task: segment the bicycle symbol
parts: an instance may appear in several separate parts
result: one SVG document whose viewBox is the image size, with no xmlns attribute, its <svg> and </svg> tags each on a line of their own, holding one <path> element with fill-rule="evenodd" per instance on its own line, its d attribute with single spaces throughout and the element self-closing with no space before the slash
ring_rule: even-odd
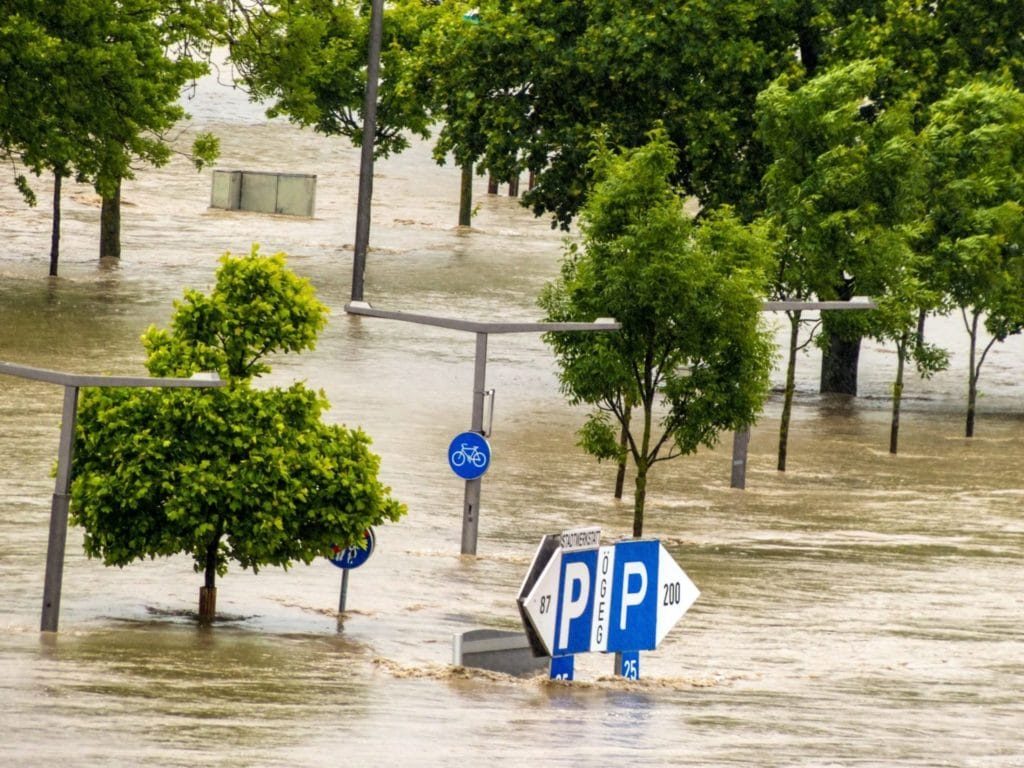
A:
<svg viewBox="0 0 1024 768">
<path fill-rule="evenodd" d="M 448 449 L 448 458 L 449 466 L 456 475 L 465 480 L 472 480 L 480 477 L 488 470 L 491 460 L 491 452 L 490 447 L 486 440 L 480 433 L 472 432 L 464 432 L 455 436 L 450 443 Z"/>
<path fill-rule="evenodd" d="M 488 458 L 478 446 L 461 443 L 460 449 L 451 453 L 450 459 L 451 463 L 454 467 L 462 467 L 468 463 L 477 468 L 482 468 L 487 464 Z"/>
</svg>

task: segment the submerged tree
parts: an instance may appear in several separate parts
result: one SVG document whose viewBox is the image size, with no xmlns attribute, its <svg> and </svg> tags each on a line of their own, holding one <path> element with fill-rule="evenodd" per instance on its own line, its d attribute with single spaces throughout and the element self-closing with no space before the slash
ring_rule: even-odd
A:
<svg viewBox="0 0 1024 768">
<path fill-rule="evenodd" d="M 185 113 L 179 102 L 183 85 L 207 70 L 204 64 L 189 57 L 186 44 L 217 16 L 211 5 L 197 0 L 57 0 L 43 3 L 26 0 L 0 0 L 0 151 L 38 176 L 47 171 L 54 175 L 54 209 L 51 242 L 50 275 L 58 274 L 61 185 L 66 177 L 93 184 L 102 197 L 101 256 L 119 254 L 119 205 L 121 180 L 132 177 L 135 161 L 161 166 L 172 156 L 165 134 Z M 216 154 L 216 143 L 205 133 L 192 149 L 196 163 L 209 162 Z M 16 182 L 30 205 L 36 200 L 25 174 L 16 173 Z M 168 54 L 171 47 L 179 48 L 179 55 Z"/>
<path fill-rule="evenodd" d="M 928 269 L 912 248 L 921 226 L 925 163 L 913 130 L 911 105 L 906 102 L 887 104 L 879 101 L 891 68 L 882 60 L 860 60 L 809 79 L 780 79 L 759 96 L 758 109 L 762 138 L 775 157 L 763 179 L 768 212 L 780 230 L 781 249 L 772 287 L 776 299 L 848 300 L 855 295 L 894 297 L 879 316 L 869 312 L 837 312 L 829 314 L 827 333 L 855 340 L 868 333 L 898 343 L 898 395 L 910 337 L 916 334 L 919 310 L 934 309 L 935 302 L 923 281 Z M 789 354 L 784 407 L 780 428 L 778 470 L 786 470 L 788 431 L 794 385 L 795 355 L 803 345 L 798 340 L 802 313 L 791 310 Z M 924 346 L 916 345 L 920 361 L 940 362 Z M 835 339 L 821 346 L 835 349 Z"/>
<path fill-rule="evenodd" d="M 362 431 L 322 422 L 327 399 L 298 382 L 286 388 L 255 389 L 253 378 L 269 371 L 266 355 L 310 350 L 326 321 L 326 308 L 316 299 L 311 285 L 286 269 L 283 254 L 262 258 L 255 249 L 246 257 L 223 256 L 213 291 L 207 295 L 191 289 L 178 303 L 170 331 L 150 328 L 143 337 L 150 373 L 155 376 L 189 376 L 201 371 L 217 371 L 228 385 L 215 391 L 188 393 L 181 390 L 102 389 L 85 392 L 80 406 L 73 468 L 72 520 L 85 529 L 85 551 L 111 565 L 123 566 L 140 559 L 184 553 L 193 556 L 195 571 L 205 573 L 200 595 L 200 619 L 209 621 L 215 616 L 216 576 L 225 574 L 230 560 L 256 572 L 268 564 L 283 567 L 331 554 L 333 547 L 360 543 L 368 526 L 397 520 L 405 511 L 378 479 L 379 459 L 369 451 L 370 440 Z"/>
<path fill-rule="evenodd" d="M 546 287 L 539 301 L 550 321 L 592 321 L 599 317 L 615 317 L 622 330 L 609 334 L 551 333 L 545 338 L 557 353 L 563 390 L 573 404 L 586 403 L 598 408 L 581 431 L 581 447 L 598 458 L 619 458 L 621 451 L 612 419 L 626 435 L 626 450 L 636 469 L 633 535 L 642 536 L 648 475 L 653 465 L 716 443 L 719 433 L 754 423 L 766 396 L 773 351 L 769 336 L 760 327 L 760 312 L 769 248 L 759 230 L 744 226 L 727 210 L 694 223 L 669 180 L 675 171 L 676 152 L 663 130 L 655 130 L 646 146 L 617 155 L 600 146 L 591 165 L 597 182 L 581 214 L 582 247 L 569 246 L 560 279 Z"/>
<path fill-rule="evenodd" d="M 982 367 L 993 345 L 1024 330 L 1024 118 L 1024 93 L 1012 86 L 975 82 L 953 91 L 933 107 L 930 122 L 921 135 L 931 164 L 931 191 L 928 215 L 929 233 L 935 256 L 935 269 L 953 306 L 961 313 L 970 341 L 965 436 L 974 436 L 978 387 Z M 982 330 L 988 331 L 989 341 L 984 342 Z"/>
</svg>

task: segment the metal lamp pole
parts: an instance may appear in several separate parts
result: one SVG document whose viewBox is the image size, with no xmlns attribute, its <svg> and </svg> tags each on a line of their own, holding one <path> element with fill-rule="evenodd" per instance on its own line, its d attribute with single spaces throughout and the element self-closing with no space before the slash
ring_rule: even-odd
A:
<svg viewBox="0 0 1024 768">
<path fill-rule="evenodd" d="M 371 0 L 369 45 L 367 67 L 367 79 L 363 112 L 364 119 L 362 136 L 355 239 L 351 296 L 351 301 L 362 301 L 365 269 L 369 238 L 372 195 L 379 71 L 382 39 L 383 0 Z"/>
<path fill-rule="evenodd" d="M 872 300 L 860 301 L 811 301 L 781 300 L 762 302 L 762 312 L 815 310 L 823 311 L 845 311 L 875 309 L 877 305 Z M 730 487 L 740 489 L 745 489 L 745 482 L 747 461 L 750 436 L 750 426 L 734 432 L 733 453 Z"/>
<path fill-rule="evenodd" d="M 574 322 L 556 323 L 534 322 L 488 322 L 447 318 L 393 311 L 378 310 L 365 302 L 351 302 L 344 307 L 347 313 L 357 315 L 410 322 L 475 333 L 476 341 L 473 394 L 470 430 L 484 435 L 483 421 L 485 400 L 487 343 L 489 334 L 528 333 L 544 333 L 556 331 L 614 331 L 621 327 L 620 323 L 605 318 L 594 322 Z M 481 478 L 466 480 L 462 529 L 461 554 L 476 555 L 479 521 Z"/>
<path fill-rule="evenodd" d="M 64 394 L 55 488 L 52 500 L 41 621 L 41 632 L 56 632 L 58 628 L 70 500 L 70 479 L 74 448 L 74 437 L 77 412 L 78 392 L 81 387 L 134 387 L 201 388 L 222 387 L 226 383 L 214 375 L 204 378 L 161 378 L 81 375 L 0 362 L 0 374 L 64 386 Z"/>
</svg>

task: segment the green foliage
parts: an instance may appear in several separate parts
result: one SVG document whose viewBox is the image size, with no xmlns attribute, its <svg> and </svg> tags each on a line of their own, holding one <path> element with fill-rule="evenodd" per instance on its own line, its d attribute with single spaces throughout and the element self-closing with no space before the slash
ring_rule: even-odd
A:
<svg viewBox="0 0 1024 768">
<path fill-rule="evenodd" d="M 493 0 L 479 4 L 480 25 L 460 20 L 467 3 L 456 3 L 445 21 L 427 30 L 417 53 L 416 87 L 429 94 L 434 116 L 441 123 L 435 152 L 439 160 L 452 153 L 461 166 L 471 161 L 503 180 L 528 168 L 536 173 L 537 185 L 523 197 L 536 213 L 553 213 L 556 222 L 567 228 L 592 186 L 588 162 L 592 134 L 601 128 L 616 146 L 637 147 L 646 142 L 646 134 L 659 119 L 680 150 L 672 180 L 708 207 L 727 201 L 745 213 L 755 208 L 764 153 L 753 143 L 753 103 L 758 91 L 776 75 L 794 66 L 791 35 L 783 26 L 780 6 L 744 0 L 641 0 L 589 0 L 573 3 Z"/>
<path fill-rule="evenodd" d="M 202 370 L 213 370 L 230 379 L 247 379 L 270 371 L 263 359 L 271 352 L 300 352 L 314 347 L 316 338 L 326 323 L 327 308 L 316 299 L 312 285 L 287 269 L 283 253 L 261 258 L 255 245 L 246 258 L 221 257 L 216 284 L 208 295 L 194 289 L 186 290 L 183 300 L 175 302 L 175 311 L 170 332 L 152 327 L 142 337 L 148 356 L 147 368 L 153 376 L 187 376 Z"/>
<path fill-rule="evenodd" d="M 882 61 L 858 61 L 830 70 L 810 80 L 782 79 L 770 85 L 757 100 L 761 137 L 774 158 L 764 177 L 767 209 L 781 227 L 787 244 L 797 255 L 801 269 L 783 276 L 783 282 L 804 283 L 779 289 L 805 295 L 814 294 L 823 300 L 841 298 L 839 287 L 859 295 L 884 295 L 887 283 L 906 252 L 906 243 L 922 213 L 921 194 L 925 183 L 923 158 L 916 143 L 907 104 L 890 104 L 868 119 L 860 112 L 864 101 L 879 97 L 879 84 L 888 69 Z"/>
<path fill-rule="evenodd" d="M 930 122 L 921 136 L 930 160 L 932 188 L 928 235 L 937 253 L 937 265 L 946 290 L 957 307 L 973 308 L 985 313 L 994 335 L 1004 337 L 1009 332 L 1019 332 L 1021 247 L 1024 243 L 1024 128 L 1024 94 L 1009 85 L 992 85 L 976 82 L 955 90 L 933 107 Z"/>
<path fill-rule="evenodd" d="M 170 332 L 151 328 L 144 337 L 150 373 L 159 376 L 187 376 L 203 369 L 217 369 L 228 382 L 224 389 L 104 389 L 85 391 L 80 404 L 72 482 L 72 521 L 85 529 L 85 551 L 111 565 L 123 566 L 138 559 L 186 553 L 193 556 L 196 570 L 223 575 L 230 560 L 255 571 L 267 565 L 284 566 L 330 554 L 334 545 L 345 546 L 361 541 L 366 527 L 399 518 L 405 509 L 378 480 L 379 460 L 369 449 L 370 440 L 361 430 L 323 423 L 326 398 L 298 383 L 286 388 L 255 389 L 251 377 L 267 370 L 266 355 L 312 349 L 327 311 L 315 298 L 311 285 L 286 269 L 282 254 L 263 259 L 254 251 L 244 258 L 224 256 L 210 295 L 190 290 L 176 308 Z"/>
<path fill-rule="evenodd" d="M 20 0 L 0 0 L 0 148 L 16 156 L 36 175 L 47 169 L 93 182 L 101 194 L 110 194 L 120 179 L 131 178 L 134 158 L 158 165 L 166 162 L 171 154 L 161 135 L 185 114 L 178 102 L 182 84 L 205 71 L 205 65 L 186 57 L 169 55 L 184 35 L 183 20 L 201 12 L 197 4 L 188 0 L 170 3 L 159 0 L 55 0 L 43 3 Z"/>
<path fill-rule="evenodd" d="M 369 28 L 369 4 L 351 0 L 334 3 L 321 0 L 286 0 L 261 4 L 259 8 L 233 13 L 230 54 L 254 100 L 271 101 L 268 116 L 284 115 L 298 124 L 311 127 L 326 135 L 342 135 L 361 145 L 362 138 Z M 384 157 L 408 147 L 405 130 L 426 137 L 429 120 L 422 94 L 403 86 L 403 72 L 409 65 L 410 52 L 437 10 L 432 6 L 406 3 L 398 10 L 385 11 L 377 110 L 377 133 L 374 144 L 375 156 Z"/>
<path fill-rule="evenodd" d="M 770 249 L 761 229 L 743 225 L 726 209 L 695 224 L 683 209 L 683 201 L 669 182 L 675 168 L 675 149 L 663 131 L 655 130 L 646 146 L 619 154 L 600 147 L 590 168 L 598 180 L 582 214 L 583 249 L 569 247 L 559 280 L 547 286 L 539 299 L 550 321 L 592 321 L 599 317 L 614 317 L 623 327 L 616 333 L 550 333 L 545 338 L 557 353 L 562 387 L 571 402 L 592 404 L 613 415 L 627 431 L 628 449 L 638 470 L 634 525 L 635 535 L 642 526 L 646 473 L 653 463 L 714 445 L 720 432 L 753 423 L 765 399 L 772 356 L 771 340 L 760 328 L 760 307 Z M 609 426 L 593 419 L 583 433 L 583 446 L 609 459 L 619 452 Z M 626 422 L 627 402 L 643 415 Z"/>
<path fill-rule="evenodd" d="M 206 167 L 213 164 L 219 156 L 220 152 L 220 142 L 217 136 L 208 132 L 201 132 L 195 138 L 193 142 L 191 154 L 193 163 L 197 170 L 202 170 Z"/>
<path fill-rule="evenodd" d="M 579 439 L 577 445 L 600 461 L 609 460 L 620 461 L 625 459 L 626 455 L 620 445 L 617 436 L 607 413 L 599 411 L 590 415 L 578 433 Z"/>
</svg>

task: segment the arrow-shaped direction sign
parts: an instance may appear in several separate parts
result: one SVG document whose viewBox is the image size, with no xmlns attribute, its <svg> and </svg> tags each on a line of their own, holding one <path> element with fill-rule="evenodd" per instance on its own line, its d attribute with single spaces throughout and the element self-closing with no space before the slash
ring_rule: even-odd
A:
<svg viewBox="0 0 1024 768">
<path fill-rule="evenodd" d="M 519 601 L 527 632 L 536 638 L 549 656 L 559 656 L 591 651 L 612 652 L 651 650 L 658 645 L 700 595 L 697 588 L 660 542 L 655 540 L 629 540 L 612 545 L 572 551 L 541 549 L 524 584 Z"/>
</svg>

